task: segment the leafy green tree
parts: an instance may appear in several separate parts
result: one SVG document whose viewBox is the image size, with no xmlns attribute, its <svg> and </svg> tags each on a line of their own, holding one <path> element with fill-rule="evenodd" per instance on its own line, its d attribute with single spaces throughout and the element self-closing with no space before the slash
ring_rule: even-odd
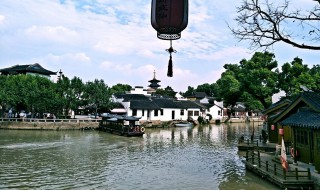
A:
<svg viewBox="0 0 320 190">
<path fill-rule="evenodd" d="M 77 77 L 74 77 L 70 82 L 70 100 L 69 98 L 70 104 L 70 108 L 73 110 L 75 110 L 79 108 L 79 107 L 83 105 L 83 97 L 85 89 L 85 86 L 81 79 Z"/>
<path fill-rule="evenodd" d="M 90 81 L 86 83 L 85 96 L 84 96 L 86 100 L 88 106 L 91 106 L 94 110 L 96 116 L 98 112 L 99 111 L 105 111 L 112 108 L 113 105 L 111 101 L 111 93 L 110 88 L 103 82 L 105 81 L 101 79 L 101 80 L 96 79 L 92 82 L 90 82 Z"/>
<path fill-rule="evenodd" d="M 240 63 L 240 68 L 241 70 L 238 74 L 237 79 L 240 81 L 242 90 L 246 92 L 251 95 L 254 99 L 258 100 L 263 106 L 265 109 L 271 105 L 272 98 L 271 100 L 272 95 L 280 91 L 277 89 L 278 78 L 278 74 L 276 70 L 277 66 L 278 66 L 277 62 L 273 53 L 266 52 L 262 53 L 260 52 L 256 52 L 249 61 L 244 59 Z"/>
<path fill-rule="evenodd" d="M 23 107 L 24 103 L 24 99 L 22 98 L 25 92 L 24 86 L 23 84 L 23 80 L 20 80 L 22 76 L 16 75 L 13 76 L 7 76 L 7 78 L 4 85 L 4 89 L 3 89 L 6 94 L 6 95 L 4 98 L 4 103 L 5 101 L 7 105 L 14 106 L 15 109 L 20 109 Z"/>
<path fill-rule="evenodd" d="M 57 107 L 59 107 L 59 116 L 60 114 L 64 116 L 68 115 L 69 110 L 71 109 L 72 97 L 71 83 L 68 77 L 67 77 L 63 75 L 58 79 L 57 83 L 56 88 L 57 97 L 58 95 Z"/>
<path fill-rule="evenodd" d="M 218 100 L 223 100 L 225 108 L 230 106 L 233 107 L 235 106 L 237 101 L 239 101 L 241 94 L 242 96 L 241 86 L 240 82 L 237 79 L 234 72 L 232 71 L 228 71 L 228 70 L 223 73 L 222 74 L 220 79 L 218 79 L 216 83 L 218 87 L 217 88 L 217 96 Z"/>
<path fill-rule="evenodd" d="M 54 83 L 48 79 L 43 77 L 28 75 L 13 75 L 11 76 L 2 76 L 1 79 L 3 83 L 1 83 L 1 99 L 2 105 L 6 105 L 7 109 L 12 108 L 16 111 L 20 111 L 23 110 L 34 113 L 39 112 L 53 112 L 55 108 L 54 107 L 56 99 L 55 96 L 55 90 Z"/>
<path fill-rule="evenodd" d="M 317 73 L 315 69 L 312 75 L 308 65 L 304 65 L 302 59 L 298 58 L 294 58 L 294 60 L 290 63 L 286 63 L 282 65 L 282 71 L 279 75 L 279 88 L 285 92 L 287 97 L 293 96 L 298 94 L 302 92 L 304 90 L 300 87 L 303 86 L 309 89 L 313 89 L 317 88 L 317 86 L 316 82 L 312 76 L 313 74 L 316 78 Z"/>
<path fill-rule="evenodd" d="M 187 91 L 183 93 L 183 95 L 184 97 L 193 96 L 196 91 L 195 91 L 194 87 L 188 86 L 188 87 Z"/>
<path fill-rule="evenodd" d="M 204 92 L 209 96 L 213 96 L 211 97 L 215 96 L 217 89 L 217 85 L 214 83 L 211 84 L 205 83 L 204 84 L 198 85 L 195 91 L 198 92 Z"/>
<path fill-rule="evenodd" d="M 47 112 L 48 113 L 52 113 L 57 114 L 59 110 L 58 111 L 59 107 L 57 106 L 57 102 L 59 102 L 59 98 L 56 93 L 56 84 L 51 81 L 48 79 L 44 80 L 43 77 L 39 77 L 37 78 L 38 88 L 37 86 L 38 90 L 36 97 L 37 99 L 35 106 L 34 104 L 34 110 L 38 112 L 43 113 Z"/>
<path fill-rule="evenodd" d="M 232 107 L 239 101 L 247 102 L 248 107 L 262 107 L 258 105 L 250 105 L 250 102 L 254 102 L 257 101 L 261 104 L 263 108 L 269 107 L 271 103 L 271 99 L 272 95 L 278 92 L 277 83 L 278 78 L 277 77 L 278 74 L 276 70 L 277 66 L 277 61 L 273 58 L 275 58 L 274 54 L 266 52 L 262 53 L 257 51 L 250 60 L 242 59 L 239 64 L 227 64 L 223 67 L 227 70 L 222 74 L 222 76 L 217 82 L 218 87 L 217 93 L 218 97 L 224 100 L 225 104 Z"/>
<path fill-rule="evenodd" d="M 168 86 L 164 89 L 160 88 L 157 89 L 155 94 L 165 96 L 174 98 L 176 94 L 176 93 L 173 89 L 172 87 Z"/>
<path fill-rule="evenodd" d="M 119 84 L 121 83 L 117 84 L 111 87 L 110 90 L 111 94 L 115 94 L 117 95 L 121 94 L 125 94 L 126 92 L 131 90 L 132 88 L 130 85 L 126 84 Z"/>
<path fill-rule="evenodd" d="M 314 65 L 310 70 L 310 74 L 312 78 L 314 81 L 314 87 L 311 88 L 311 90 L 319 92 L 320 90 L 320 65 Z"/>
</svg>

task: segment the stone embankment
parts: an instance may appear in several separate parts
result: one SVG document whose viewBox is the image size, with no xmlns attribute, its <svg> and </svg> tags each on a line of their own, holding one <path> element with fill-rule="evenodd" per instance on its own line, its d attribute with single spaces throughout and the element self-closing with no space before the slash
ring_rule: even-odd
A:
<svg viewBox="0 0 320 190">
<path fill-rule="evenodd" d="M 0 121 L 0 129 L 4 129 L 25 130 L 81 130 L 94 129 L 98 128 L 99 123 L 100 119 L 35 119 L 7 118 L 1 118 Z"/>
</svg>

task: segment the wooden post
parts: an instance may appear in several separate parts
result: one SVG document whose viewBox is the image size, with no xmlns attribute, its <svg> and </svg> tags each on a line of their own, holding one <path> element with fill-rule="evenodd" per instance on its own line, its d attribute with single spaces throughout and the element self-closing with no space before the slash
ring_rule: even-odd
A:
<svg viewBox="0 0 320 190">
<path fill-rule="evenodd" d="M 311 177 L 310 168 L 307 169 L 308 173 L 308 179 L 311 180 Z"/>
<path fill-rule="evenodd" d="M 252 154 L 252 164 L 254 164 L 254 151 Z"/>
<path fill-rule="evenodd" d="M 248 161 L 249 157 L 249 155 L 248 157 L 249 152 L 247 148 L 246 155 L 246 161 Z"/>
<path fill-rule="evenodd" d="M 295 133 L 297 133 L 295 129 L 292 127 L 291 126 L 293 133 L 293 139 L 294 137 L 293 141 L 294 145 L 293 143 L 294 147 L 293 145 L 293 151 L 295 156 L 294 157 L 294 163 L 297 164 L 297 157 L 296 153 L 297 149 L 296 145 L 297 143 L 297 134 Z"/>
<path fill-rule="evenodd" d="M 274 175 L 277 175 L 276 166 L 276 164 L 274 164 Z"/>
<path fill-rule="evenodd" d="M 256 143 L 256 144 L 258 148 L 258 139 Z"/>
<path fill-rule="evenodd" d="M 258 163 L 259 169 L 261 166 L 261 162 L 260 155 L 260 151 L 258 149 Z"/>
<path fill-rule="evenodd" d="M 284 180 L 286 180 L 286 171 L 283 167 L 283 170 Z"/>
<path fill-rule="evenodd" d="M 298 180 L 298 169 L 296 167 L 295 170 L 296 180 Z"/>
<path fill-rule="evenodd" d="M 247 139 L 247 145 L 249 145 L 249 139 Z"/>
<path fill-rule="evenodd" d="M 266 163 L 266 170 L 268 173 L 268 165 L 269 165 L 267 160 Z"/>
</svg>

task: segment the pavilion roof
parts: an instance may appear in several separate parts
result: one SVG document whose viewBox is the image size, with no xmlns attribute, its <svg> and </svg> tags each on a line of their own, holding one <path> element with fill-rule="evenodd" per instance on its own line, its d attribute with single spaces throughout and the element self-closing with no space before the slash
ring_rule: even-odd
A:
<svg viewBox="0 0 320 190">
<path fill-rule="evenodd" d="M 0 69 L 1 74 L 7 75 L 12 74 L 19 74 L 32 73 L 36 73 L 46 75 L 56 75 L 56 72 L 51 71 L 43 68 L 40 64 L 36 63 L 35 64 L 27 65 L 15 65 L 11 67 Z"/>
</svg>

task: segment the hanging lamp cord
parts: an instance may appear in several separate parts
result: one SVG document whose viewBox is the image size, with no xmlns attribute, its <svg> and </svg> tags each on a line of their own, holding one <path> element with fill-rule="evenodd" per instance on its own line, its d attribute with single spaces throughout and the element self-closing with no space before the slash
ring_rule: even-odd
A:
<svg viewBox="0 0 320 190">
<path fill-rule="evenodd" d="M 165 50 L 168 52 L 169 52 L 170 55 L 168 64 L 168 68 L 167 75 L 168 77 L 172 77 L 173 75 L 173 70 L 172 57 L 172 53 L 176 53 L 176 49 L 175 51 L 172 47 L 172 40 L 170 40 L 170 48 Z"/>
</svg>

